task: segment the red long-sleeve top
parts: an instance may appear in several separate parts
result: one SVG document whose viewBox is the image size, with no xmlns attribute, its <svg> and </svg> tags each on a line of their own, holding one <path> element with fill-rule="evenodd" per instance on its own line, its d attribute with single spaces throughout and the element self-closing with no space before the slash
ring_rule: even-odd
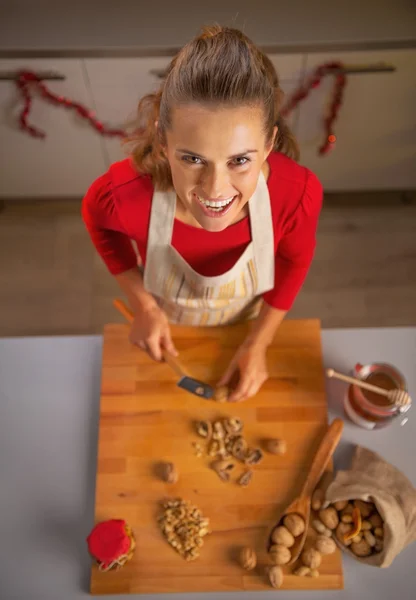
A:
<svg viewBox="0 0 416 600">
<path fill-rule="evenodd" d="M 280 153 L 271 153 L 268 159 L 270 171 L 267 183 L 270 197 L 274 236 L 275 258 L 275 284 L 273 289 L 264 294 L 264 300 L 273 307 L 287 311 L 292 305 L 305 279 L 314 254 L 316 229 L 322 202 L 322 187 L 318 179 L 311 171 Z M 141 260 L 145 264 L 151 205 L 154 188 L 150 177 L 137 174 L 129 159 L 125 159 L 123 166 L 130 174 L 124 181 L 113 182 L 111 169 L 92 184 L 83 200 L 82 215 L 94 245 L 112 274 L 116 275 L 135 267 L 137 263 L 137 255 L 132 242 L 136 244 Z M 194 270 L 204 276 L 215 276 L 226 272 L 234 265 L 251 240 L 249 216 L 221 231 L 215 233 L 191 226 L 175 219 L 171 243 Z M 133 182 L 140 192 L 134 202 L 124 194 L 125 188 Z"/>
</svg>

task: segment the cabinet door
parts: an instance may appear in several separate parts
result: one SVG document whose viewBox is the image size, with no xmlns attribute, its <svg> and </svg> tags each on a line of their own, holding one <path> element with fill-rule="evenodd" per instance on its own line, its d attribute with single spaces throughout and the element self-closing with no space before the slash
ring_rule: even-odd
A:
<svg viewBox="0 0 416 600">
<path fill-rule="evenodd" d="M 153 58 L 119 58 L 85 59 L 85 65 L 93 96 L 97 114 L 101 120 L 113 127 L 118 127 L 122 128 L 135 120 L 138 103 L 144 95 L 157 89 L 160 83 L 157 73 L 162 73 L 172 59 L 168 57 L 155 57 Z M 108 165 L 125 157 L 126 151 L 122 146 L 119 138 L 105 138 L 104 143 Z"/>
<path fill-rule="evenodd" d="M 306 60 L 306 55 L 298 54 L 291 55 L 289 54 L 274 54 L 269 56 L 275 68 L 279 78 L 280 85 L 285 95 L 285 103 L 298 87 L 302 84 L 304 77 L 304 67 Z M 295 134 L 297 135 L 299 114 L 299 106 L 287 116 L 287 122 Z"/>
<path fill-rule="evenodd" d="M 298 136 L 301 148 L 301 162 L 317 174 L 327 191 L 360 190 L 403 190 L 416 188 L 416 119 L 415 115 L 416 99 L 415 77 L 416 69 L 416 50 L 389 50 L 389 51 L 312 54 L 307 56 L 307 68 L 310 73 L 317 65 L 337 59 L 347 65 L 366 65 L 382 62 L 390 64 L 396 68 L 396 72 L 353 74 L 347 76 L 344 98 L 334 129 L 337 138 L 336 147 L 325 156 L 318 156 L 317 150 L 324 138 L 322 122 L 330 99 L 334 81 L 330 76 L 301 103 Z"/>
<path fill-rule="evenodd" d="M 0 196 L 8 198 L 21 197 L 63 197 L 82 196 L 95 178 L 105 170 L 105 163 L 100 135 L 71 111 L 59 106 L 55 106 L 37 97 L 33 101 L 28 122 L 46 132 L 46 138 L 42 139 L 33 137 L 19 129 L 18 119 L 22 106 L 21 98 L 13 82 L 2 80 L 0 84 L 0 135 L 1 141 L 0 164 Z M 81 60 L 53 59 L 11 59 L 0 61 L 0 71 L 5 72 L 26 69 L 36 71 L 54 71 L 66 76 L 64 81 L 45 81 L 52 91 L 73 99 L 89 107 L 92 107 L 92 98 L 87 89 Z"/>
<path fill-rule="evenodd" d="M 170 62 L 171 57 L 158 57 L 154 58 L 141 58 L 87 59 L 85 63 L 97 113 L 104 122 L 117 127 L 122 127 L 130 121 L 134 120 L 138 103 L 142 96 L 158 88 L 160 80 L 155 73 L 162 72 Z M 281 55 L 271 55 L 270 57 L 278 72 L 283 90 L 288 94 L 301 82 L 303 55 Z M 125 151 L 122 147 L 119 139 L 106 138 L 104 141 L 109 163 L 119 160 L 125 155 Z M 296 111 L 289 118 L 289 122 L 296 127 Z"/>
</svg>

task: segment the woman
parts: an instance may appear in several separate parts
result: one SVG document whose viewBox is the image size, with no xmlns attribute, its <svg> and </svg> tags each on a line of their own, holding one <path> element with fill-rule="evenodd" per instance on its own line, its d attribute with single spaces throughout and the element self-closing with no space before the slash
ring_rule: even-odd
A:
<svg viewBox="0 0 416 600">
<path fill-rule="evenodd" d="M 138 110 L 138 126 L 133 141 L 131 157 L 115 164 L 91 186 L 83 202 L 83 217 L 95 246 L 127 297 L 135 314 L 129 338 L 156 360 L 162 360 L 162 349 L 177 355 L 170 331 L 170 323 L 200 326 L 216 326 L 254 317 L 250 332 L 218 384 L 225 385 L 238 374 L 238 383 L 228 400 L 239 401 L 255 395 L 267 377 L 266 350 L 302 285 L 313 257 L 316 229 L 322 201 L 322 186 L 312 173 L 296 163 L 298 152 L 295 140 L 279 114 L 283 95 L 272 62 L 239 30 L 215 26 L 204 28 L 201 34 L 185 46 L 171 62 L 159 91 L 142 98 Z M 140 257 L 139 261 L 131 241 L 135 242 Z"/>
</svg>

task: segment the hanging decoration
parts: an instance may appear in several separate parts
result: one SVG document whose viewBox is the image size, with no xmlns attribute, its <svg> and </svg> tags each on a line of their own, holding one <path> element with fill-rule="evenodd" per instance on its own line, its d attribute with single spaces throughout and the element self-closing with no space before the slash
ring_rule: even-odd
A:
<svg viewBox="0 0 416 600">
<path fill-rule="evenodd" d="M 333 127 L 336 120 L 342 103 L 346 79 L 343 64 L 339 62 L 328 62 L 317 67 L 307 82 L 299 87 L 292 95 L 282 110 L 282 115 L 287 116 L 306 98 L 308 97 L 312 90 L 317 88 L 321 83 L 323 78 L 328 75 L 335 75 L 335 83 L 332 98 L 329 107 L 328 113 L 324 119 L 324 128 L 325 138 L 318 150 L 319 155 L 325 155 L 335 147 L 336 137 Z"/>
<path fill-rule="evenodd" d="M 126 132 L 120 129 L 114 129 L 106 126 L 95 117 L 95 113 L 83 105 L 68 98 L 51 92 L 42 80 L 34 71 L 19 71 L 15 80 L 23 99 L 24 105 L 19 118 L 20 128 L 33 137 L 45 138 L 47 134 L 29 123 L 28 119 L 32 106 L 33 99 L 36 94 L 52 104 L 57 105 L 76 112 L 79 116 L 89 122 L 92 127 L 102 136 L 126 137 Z M 324 120 L 325 139 L 317 152 L 321 155 L 325 155 L 335 146 L 336 138 L 333 127 L 338 115 L 342 102 L 344 90 L 346 83 L 346 76 L 341 62 L 329 62 L 321 65 L 316 68 L 306 84 L 300 86 L 292 95 L 282 110 L 282 115 L 287 116 L 316 88 L 320 85 L 324 77 L 328 75 L 335 75 L 335 83 L 328 113 Z"/>
</svg>

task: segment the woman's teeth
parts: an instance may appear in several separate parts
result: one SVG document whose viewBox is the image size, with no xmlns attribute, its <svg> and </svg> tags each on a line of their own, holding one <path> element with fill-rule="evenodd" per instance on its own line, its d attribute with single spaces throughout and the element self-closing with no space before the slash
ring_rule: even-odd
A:
<svg viewBox="0 0 416 600">
<path fill-rule="evenodd" d="M 200 203 L 207 207 L 211 210 L 215 212 L 219 212 L 224 209 L 223 208 L 227 206 L 233 201 L 234 197 L 234 196 L 230 198 L 219 201 L 205 200 L 198 196 L 197 197 Z"/>
</svg>

